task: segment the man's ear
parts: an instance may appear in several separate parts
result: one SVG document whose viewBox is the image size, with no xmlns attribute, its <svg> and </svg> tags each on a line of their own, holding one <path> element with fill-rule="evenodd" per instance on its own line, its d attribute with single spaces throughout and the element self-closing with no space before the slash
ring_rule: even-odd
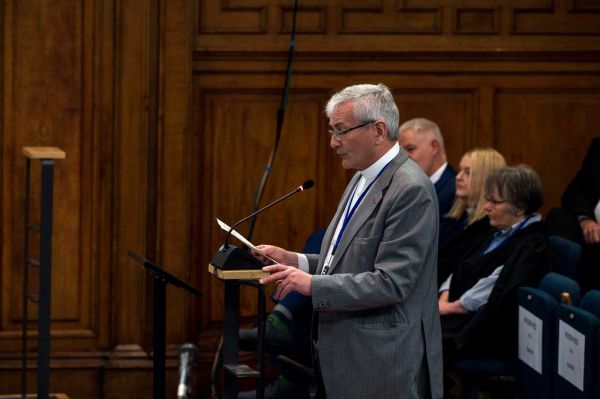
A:
<svg viewBox="0 0 600 399">
<path fill-rule="evenodd" d="M 436 154 L 438 154 L 440 151 L 440 145 L 438 141 L 435 138 L 431 140 L 431 144 L 433 152 Z"/>
<path fill-rule="evenodd" d="M 384 141 L 382 140 L 387 140 L 387 125 L 382 121 L 378 121 L 374 123 L 374 125 L 376 132 L 376 138 L 378 143 Z"/>
</svg>

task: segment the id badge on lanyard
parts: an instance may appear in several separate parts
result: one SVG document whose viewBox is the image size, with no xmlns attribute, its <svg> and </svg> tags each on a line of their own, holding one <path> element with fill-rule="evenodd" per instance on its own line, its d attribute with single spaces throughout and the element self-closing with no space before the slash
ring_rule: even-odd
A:
<svg viewBox="0 0 600 399">
<path fill-rule="evenodd" d="M 326 275 L 328 272 L 331 264 L 333 263 L 334 255 L 333 253 L 329 253 L 326 258 L 324 262 L 324 265 L 322 270 L 321 275 Z"/>
<path fill-rule="evenodd" d="M 342 226 L 338 236 L 334 239 L 332 251 L 327 256 L 325 260 L 321 275 L 326 275 L 328 272 L 333 261 L 336 250 L 347 226 L 354 213 L 361 203 L 371 187 L 391 162 L 391 159 L 379 172 L 375 177 L 363 190 L 356 202 L 352 205 L 353 200 L 358 184 L 355 186 L 349 201 L 345 216 L 342 222 Z"/>
</svg>

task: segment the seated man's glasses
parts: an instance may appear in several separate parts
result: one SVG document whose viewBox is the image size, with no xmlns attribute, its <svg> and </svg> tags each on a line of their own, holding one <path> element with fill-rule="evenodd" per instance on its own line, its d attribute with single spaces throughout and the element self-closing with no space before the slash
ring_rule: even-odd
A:
<svg viewBox="0 0 600 399">
<path fill-rule="evenodd" d="M 341 141 L 343 138 L 343 136 L 351 131 L 364 127 L 377 121 L 370 120 L 369 121 L 365 121 L 355 126 L 341 131 L 329 130 L 328 133 L 338 141 Z"/>
</svg>

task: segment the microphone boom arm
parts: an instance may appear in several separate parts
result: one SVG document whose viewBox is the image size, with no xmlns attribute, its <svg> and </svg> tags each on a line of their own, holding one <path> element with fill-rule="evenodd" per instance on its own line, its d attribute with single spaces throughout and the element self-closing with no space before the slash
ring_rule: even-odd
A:
<svg viewBox="0 0 600 399">
<path fill-rule="evenodd" d="M 309 188 L 315 183 L 311 180 L 309 180 L 304 183 L 289 193 L 258 210 L 255 211 L 246 217 L 237 222 L 230 228 L 224 241 L 224 248 L 228 248 L 228 241 L 230 237 L 233 230 L 242 223 L 248 220 L 258 214 L 284 200 L 294 194 Z"/>
</svg>

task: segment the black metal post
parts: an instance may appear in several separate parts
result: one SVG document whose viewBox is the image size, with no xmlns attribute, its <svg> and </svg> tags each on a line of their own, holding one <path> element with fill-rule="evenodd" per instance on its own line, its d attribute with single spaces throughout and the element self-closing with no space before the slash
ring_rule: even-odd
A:
<svg viewBox="0 0 600 399">
<path fill-rule="evenodd" d="M 39 298 L 38 368 L 38 379 L 37 383 L 38 389 L 38 399 L 49 399 L 50 350 L 50 325 L 51 303 L 51 269 L 52 247 L 52 224 L 53 220 L 52 216 L 53 204 L 53 172 L 54 160 L 44 159 L 41 162 L 42 167 L 41 178 L 42 182 L 41 193 L 40 240 L 40 261 Z"/>
<path fill-rule="evenodd" d="M 236 365 L 238 361 L 239 339 L 239 313 L 240 287 L 236 281 L 225 281 L 224 286 L 224 309 L 223 332 L 224 337 L 223 352 L 223 365 Z M 237 399 L 237 377 L 233 374 L 229 372 L 225 372 L 224 377 L 223 398 L 228 399 Z"/>
<path fill-rule="evenodd" d="M 264 344 L 266 321 L 266 302 L 264 292 L 264 287 L 260 284 L 255 284 L 258 292 L 258 319 L 257 342 L 257 355 L 259 376 L 257 382 L 257 399 L 264 399 L 265 388 L 264 379 L 265 366 L 264 363 Z"/>
<path fill-rule="evenodd" d="M 21 392 L 22 398 L 25 398 L 27 393 L 27 342 L 28 320 L 28 307 L 29 271 L 28 257 L 29 255 L 29 210 L 30 188 L 30 159 L 26 159 L 24 207 L 24 258 L 23 281 L 23 298 L 22 321 L 22 333 L 21 366 Z"/>
<path fill-rule="evenodd" d="M 154 344 L 153 373 L 154 380 L 153 387 L 153 399 L 165 399 L 165 384 L 166 334 L 166 282 L 159 277 L 155 276 L 154 285 Z"/>
</svg>

